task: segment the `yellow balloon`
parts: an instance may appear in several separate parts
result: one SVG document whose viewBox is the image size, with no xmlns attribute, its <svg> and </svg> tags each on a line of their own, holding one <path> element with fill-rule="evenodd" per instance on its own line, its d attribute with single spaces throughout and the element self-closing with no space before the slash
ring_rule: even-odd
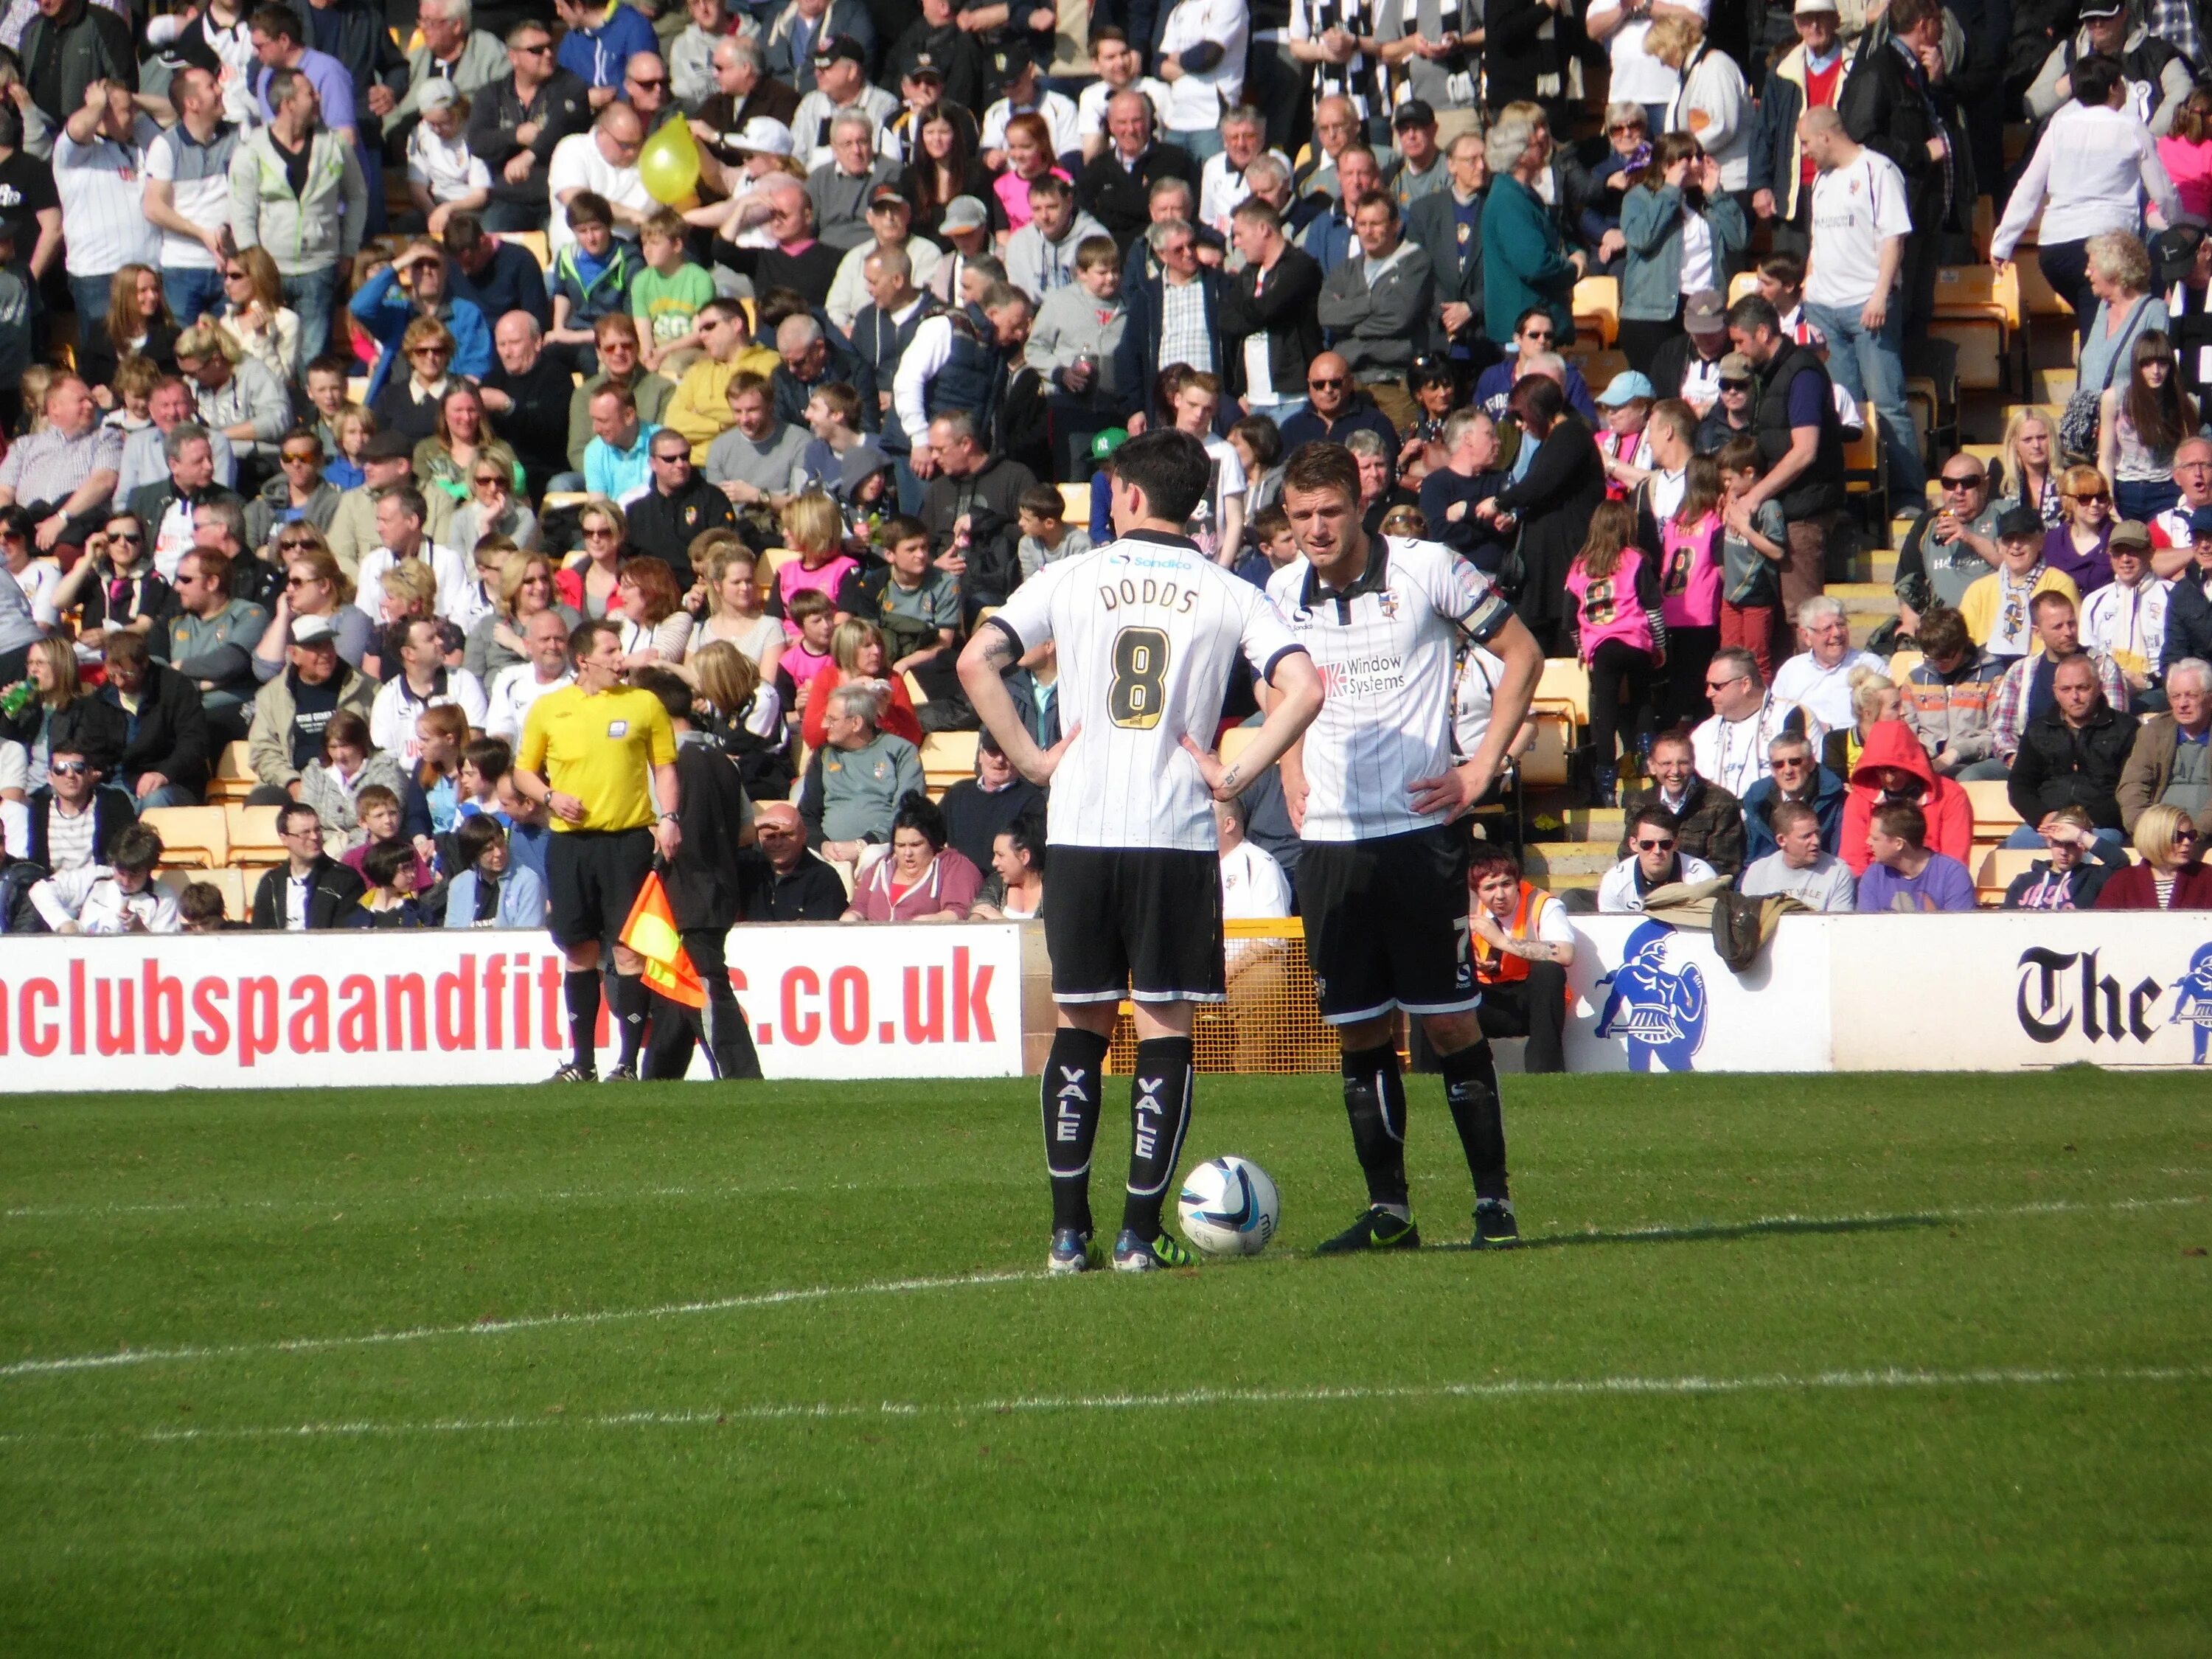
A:
<svg viewBox="0 0 2212 1659">
<path fill-rule="evenodd" d="M 687 121 L 679 115 L 668 121 L 644 142 L 637 163 L 644 188 L 653 199 L 665 205 L 678 205 L 692 193 L 700 174 L 700 156 Z"/>
</svg>

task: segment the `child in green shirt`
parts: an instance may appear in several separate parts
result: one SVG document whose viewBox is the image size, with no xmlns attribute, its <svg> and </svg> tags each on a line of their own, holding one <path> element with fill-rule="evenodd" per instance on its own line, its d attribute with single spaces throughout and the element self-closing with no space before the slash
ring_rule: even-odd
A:
<svg viewBox="0 0 2212 1659">
<path fill-rule="evenodd" d="M 641 229 L 641 244 L 645 266 L 633 280 L 630 292 L 631 311 L 638 325 L 645 368 L 675 379 L 695 359 L 702 343 L 696 325 L 696 313 L 717 293 L 711 274 L 685 258 L 685 223 L 673 210 L 663 208 L 648 219 Z"/>
</svg>

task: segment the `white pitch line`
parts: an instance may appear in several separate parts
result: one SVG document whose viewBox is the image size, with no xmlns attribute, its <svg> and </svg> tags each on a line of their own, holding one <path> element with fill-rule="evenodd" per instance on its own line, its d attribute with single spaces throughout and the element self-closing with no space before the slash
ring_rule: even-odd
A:
<svg viewBox="0 0 2212 1659">
<path fill-rule="evenodd" d="M 2212 1379 L 2212 1368 L 2198 1366 L 2109 1368 L 1981 1367 L 1949 1370 L 1895 1367 L 1735 1377 L 1703 1376 L 1524 1378 L 1431 1384 L 1321 1386 L 1278 1389 L 1211 1389 L 1090 1395 L 1022 1395 L 963 1401 L 775 1402 L 697 1409 L 642 1409 L 572 1417 L 563 1414 L 385 1422 L 370 1420 L 229 1428 L 166 1428 L 82 1434 L 0 1436 L 0 1444 L 100 1443 L 109 1439 L 151 1443 L 423 1437 L 521 1432 L 568 1427 L 594 1429 L 717 1426 L 732 1424 L 1194 1409 L 1560 1399 L 1716 1397 L 1757 1394 L 2186 1383 Z"/>
<path fill-rule="evenodd" d="M 1040 1281 L 1049 1276 L 1037 1272 L 1006 1271 L 757 1292 L 639 1309 L 557 1313 L 348 1335 L 289 1339 L 266 1342 L 163 1348 L 126 1348 L 102 1353 L 23 1359 L 0 1366 L 0 1380 L 153 1364 L 406 1344 L 454 1337 L 478 1337 L 763 1309 L 856 1297 L 883 1296 Z M 1571 1243 L 1583 1238 L 1690 1238 L 1714 1232 L 1753 1232 L 1767 1229 L 1904 1225 L 2085 1212 L 2132 1211 L 2200 1205 L 2210 1201 L 2203 1194 L 2089 1201 L 2050 1200 L 2012 1206 L 1978 1206 L 1885 1214 L 1872 1212 L 1824 1217 L 1789 1213 L 1734 1221 L 1716 1220 L 1641 1228 L 1566 1230 L 1530 1236 L 1529 1244 Z"/>
</svg>

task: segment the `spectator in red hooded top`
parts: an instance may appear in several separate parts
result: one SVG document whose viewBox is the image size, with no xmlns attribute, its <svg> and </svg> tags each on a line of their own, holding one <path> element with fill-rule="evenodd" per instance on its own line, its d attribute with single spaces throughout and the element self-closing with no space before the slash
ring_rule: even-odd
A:
<svg viewBox="0 0 2212 1659">
<path fill-rule="evenodd" d="M 1845 800 L 1839 854 L 1857 877 L 1864 874 L 1871 857 L 1866 841 L 1873 807 L 1882 801 L 1909 800 L 1919 806 L 1926 821 L 1928 848 L 1963 862 L 1970 856 L 1972 840 L 1972 808 L 1961 786 L 1933 772 L 1925 751 L 1903 720 L 1882 720 L 1869 726 Z"/>
</svg>

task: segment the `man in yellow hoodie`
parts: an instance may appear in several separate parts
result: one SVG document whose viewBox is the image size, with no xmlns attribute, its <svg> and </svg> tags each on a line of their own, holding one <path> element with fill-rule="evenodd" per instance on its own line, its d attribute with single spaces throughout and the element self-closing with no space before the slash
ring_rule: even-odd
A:
<svg viewBox="0 0 2212 1659">
<path fill-rule="evenodd" d="M 726 394 L 731 380 L 741 370 L 749 368 L 763 375 L 772 373 L 779 360 L 773 349 L 757 345 L 749 339 L 744 307 L 732 299 L 715 299 L 702 307 L 697 315 L 697 327 L 706 355 L 686 371 L 663 409 L 661 424 L 683 434 L 691 443 L 694 466 L 704 466 L 708 450 L 715 438 L 734 424 Z"/>
</svg>

